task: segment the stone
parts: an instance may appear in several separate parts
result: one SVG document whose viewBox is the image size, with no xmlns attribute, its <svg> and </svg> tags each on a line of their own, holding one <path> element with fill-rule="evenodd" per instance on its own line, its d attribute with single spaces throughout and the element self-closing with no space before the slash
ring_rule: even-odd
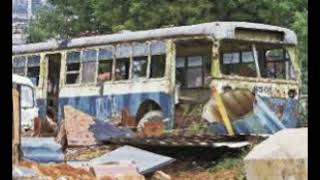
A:
<svg viewBox="0 0 320 180">
<path fill-rule="evenodd" d="M 277 180 L 292 179 L 307 180 L 308 172 L 308 138 L 307 136 L 308 132 L 308 128 L 301 128 L 297 129 L 285 129 L 278 132 L 256 146 L 244 159 L 247 178 L 249 180 L 257 180 L 261 179 L 270 180 Z"/>
<path fill-rule="evenodd" d="M 172 180 L 171 176 L 167 174 L 162 171 L 156 171 L 152 177 L 152 180 Z"/>
</svg>

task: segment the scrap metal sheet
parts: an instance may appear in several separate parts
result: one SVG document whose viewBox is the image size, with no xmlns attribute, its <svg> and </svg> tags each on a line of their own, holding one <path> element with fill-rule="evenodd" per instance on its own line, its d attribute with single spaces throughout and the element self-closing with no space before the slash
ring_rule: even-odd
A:
<svg viewBox="0 0 320 180">
<path fill-rule="evenodd" d="M 94 159 L 89 162 L 95 164 L 100 164 L 113 162 L 126 161 L 130 161 L 134 162 L 137 167 L 139 171 L 139 173 L 144 174 L 152 172 L 175 161 L 175 159 L 150 152 L 144 150 L 129 146 L 123 146 L 111 152 L 100 157 Z"/>
</svg>

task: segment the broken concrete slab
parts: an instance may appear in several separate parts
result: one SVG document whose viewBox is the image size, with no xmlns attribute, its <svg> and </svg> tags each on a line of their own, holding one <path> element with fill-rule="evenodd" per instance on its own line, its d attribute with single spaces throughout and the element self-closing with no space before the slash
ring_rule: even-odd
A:
<svg viewBox="0 0 320 180">
<path fill-rule="evenodd" d="M 67 143 L 70 146 L 89 146 L 101 144 L 101 142 L 105 141 L 113 137 L 132 137 L 132 132 L 128 129 L 122 129 L 115 126 L 109 124 L 105 122 L 97 121 L 91 116 L 81 111 L 76 109 L 71 106 L 64 106 L 64 125 L 66 133 Z"/>
<path fill-rule="evenodd" d="M 306 180 L 308 176 L 308 138 L 307 136 L 308 132 L 307 128 L 301 128 L 297 129 L 286 129 L 278 132 L 255 147 L 244 159 L 246 172 L 248 180 L 256 180 L 261 179 L 272 180 L 293 179 Z"/>
<path fill-rule="evenodd" d="M 29 179 L 46 180 L 50 180 L 50 178 L 45 176 L 40 175 L 38 172 L 31 168 L 26 167 L 14 166 L 13 165 L 12 174 L 12 179 L 17 180 L 21 180 L 25 179 L 25 180 Z"/>
<path fill-rule="evenodd" d="M 145 178 L 139 174 L 137 168 L 133 163 L 129 162 L 117 162 L 113 163 L 100 165 L 91 165 L 93 166 L 89 168 L 93 175 L 94 174 L 97 179 L 102 179 L 107 177 L 113 179 L 118 179 L 118 177 L 130 176 L 131 177 L 134 179 L 141 180 Z"/>
<path fill-rule="evenodd" d="M 33 177 L 37 175 L 37 173 L 32 169 L 23 167 L 13 166 L 13 170 L 12 173 L 13 177 Z"/>
<path fill-rule="evenodd" d="M 62 146 L 54 141 L 54 138 L 42 137 L 40 138 L 22 138 L 21 142 L 22 158 L 25 160 L 29 160 L 37 162 L 45 163 L 52 162 L 63 162 L 64 160 L 64 155 L 62 150 Z"/>
<path fill-rule="evenodd" d="M 139 173 L 144 174 L 152 172 L 175 161 L 175 159 L 150 152 L 144 150 L 129 146 L 123 146 L 111 152 L 100 157 L 94 159 L 90 161 L 89 162 L 93 164 L 102 164 L 110 162 L 125 161 L 133 161 L 136 165 L 138 169 Z"/>
</svg>

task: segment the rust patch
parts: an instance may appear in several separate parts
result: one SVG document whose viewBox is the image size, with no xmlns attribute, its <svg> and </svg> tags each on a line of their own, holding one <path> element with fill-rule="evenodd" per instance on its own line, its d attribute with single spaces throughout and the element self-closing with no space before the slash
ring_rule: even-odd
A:
<svg viewBox="0 0 320 180">
<path fill-rule="evenodd" d="M 122 110 L 121 113 L 121 125 L 129 127 L 136 127 L 137 125 L 137 124 L 134 117 L 129 115 L 131 114 L 130 113 L 128 109 L 126 108 Z"/>
</svg>

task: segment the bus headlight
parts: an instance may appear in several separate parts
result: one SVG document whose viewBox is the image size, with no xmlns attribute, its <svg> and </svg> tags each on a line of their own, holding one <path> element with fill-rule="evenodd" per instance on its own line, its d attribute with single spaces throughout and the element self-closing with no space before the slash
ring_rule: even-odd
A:
<svg viewBox="0 0 320 180">
<path fill-rule="evenodd" d="M 297 94 L 296 90 L 292 89 L 291 88 L 288 92 L 288 96 L 293 99 Z"/>
</svg>

